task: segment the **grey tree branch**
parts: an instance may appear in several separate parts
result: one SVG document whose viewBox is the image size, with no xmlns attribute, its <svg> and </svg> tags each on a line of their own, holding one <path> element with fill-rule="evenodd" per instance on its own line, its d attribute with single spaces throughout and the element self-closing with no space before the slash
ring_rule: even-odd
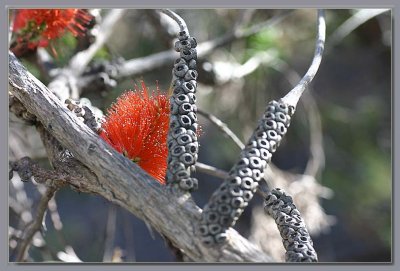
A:
<svg viewBox="0 0 400 271">
<path fill-rule="evenodd" d="M 36 115 L 38 119 L 54 138 L 72 153 L 76 160 L 74 166 L 65 169 L 72 174 L 81 175 L 81 180 L 73 178 L 71 182 L 74 187 L 85 192 L 96 193 L 117 204 L 149 223 L 158 231 L 167 237 L 177 247 L 195 261 L 228 262 L 269 262 L 271 258 L 232 229 L 227 231 L 228 243 L 221 247 L 205 247 L 195 232 L 195 226 L 201 214 L 201 209 L 194 203 L 189 194 L 178 195 L 174 189 L 167 189 L 159 184 L 132 162 L 124 157 L 103 141 L 91 130 L 81 122 L 39 81 L 29 73 L 18 61 L 13 54 L 9 52 L 9 84 L 12 92 L 25 106 L 31 113 Z M 50 149 L 48 141 L 45 145 L 50 154 L 57 155 L 55 151 Z M 63 164 L 53 160 L 53 166 L 59 167 Z M 46 133 L 43 128 L 42 135 Z"/>
<path fill-rule="evenodd" d="M 200 109 L 198 109 L 198 113 L 207 119 L 213 124 L 219 128 L 222 132 L 230 138 L 231 138 L 234 143 L 241 149 L 245 148 L 244 147 L 244 144 L 228 126 L 218 118 L 210 113 L 205 112 Z"/>
<path fill-rule="evenodd" d="M 283 102 L 296 108 L 298 101 L 305 90 L 313 79 L 317 72 L 319 68 L 322 59 L 322 55 L 324 50 L 326 30 L 324 10 L 318 10 L 317 21 L 317 31 L 315 49 L 314 56 L 311 64 L 309 68 L 306 73 L 297 85 L 284 97 L 282 99 Z"/>
</svg>

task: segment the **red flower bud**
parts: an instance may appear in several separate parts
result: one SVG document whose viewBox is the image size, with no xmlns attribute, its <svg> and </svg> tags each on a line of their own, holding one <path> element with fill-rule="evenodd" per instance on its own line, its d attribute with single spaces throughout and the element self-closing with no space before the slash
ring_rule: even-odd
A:
<svg viewBox="0 0 400 271">
<path fill-rule="evenodd" d="M 136 91 L 128 91 L 121 95 L 108 111 L 105 121 L 102 125 L 103 130 L 100 135 L 103 139 L 121 153 L 139 165 L 144 170 L 156 179 L 162 184 L 165 184 L 165 179 L 167 164 L 167 158 L 168 154 L 167 141 L 170 108 L 169 103 L 169 99 L 166 95 L 160 94 L 157 86 L 157 91 L 149 95 L 148 90 L 143 81 L 141 91 L 136 86 Z"/>
</svg>

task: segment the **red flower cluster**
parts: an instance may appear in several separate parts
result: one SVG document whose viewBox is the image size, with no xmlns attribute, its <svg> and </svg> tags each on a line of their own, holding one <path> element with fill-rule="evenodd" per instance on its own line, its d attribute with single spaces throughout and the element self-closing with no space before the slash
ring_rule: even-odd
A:
<svg viewBox="0 0 400 271">
<path fill-rule="evenodd" d="M 121 95 L 108 111 L 105 121 L 102 126 L 103 130 L 100 135 L 103 139 L 121 153 L 136 163 L 144 170 L 156 179 L 162 184 L 165 184 L 165 179 L 168 153 L 167 142 L 170 109 L 168 97 L 159 93 L 159 88 L 149 96 L 147 86 L 142 82 L 142 91 L 136 87 L 136 91 L 128 91 Z"/>
<path fill-rule="evenodd" d="M 80 9 L 21 9 L 16 11 L 13 28 L 13 32 L 17 33 L 17 48 L 23 45 L 32 50 L 38 47 L 47 47 L 50 41 L 58 38 L 65 34 L 68 30 L 70 32 L 75 36 L 84 33 L 85 27 L 93 17 L 86 12 Z"/>
</svg>

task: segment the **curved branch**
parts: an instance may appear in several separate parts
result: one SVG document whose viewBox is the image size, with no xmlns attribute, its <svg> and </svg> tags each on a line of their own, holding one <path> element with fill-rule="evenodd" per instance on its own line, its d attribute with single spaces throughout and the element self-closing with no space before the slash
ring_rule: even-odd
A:
<svg viewBox="0 0 400 271">
<path fill-rule="evenodd" d="M 171 10 L 169 9 L 162 9 L 161 12 L 165 13 L 167 15 L 177 22 L 178 26 L 179 25 L 181 33 L 182 32 L 186 32 L 188 36 L 189 34 L 189 32 L 186 23 L 181 17 Z"/>
<path fill-rule="evenodd" d="M 325 35 L 326 30 L 325 17 L 324 10 L 319 9 L 318 12 L 317 25 L 316 46 L 313 59 L 311 64 L 308 70 L 304 76 L 296 86 L 284 97 L 282 99 L 283 102 L 296 108 L 298 101 L 305 90 L 315 76 L 319 68 L 322 59 L 322 55 L 324 50 L 325 39 L 326 33 Z"/>
<path fill-rule="evenodd" d="M 260 249 L 238 234 L 235 230 L 231 229 L 227 232 L 227 236 L 230 241 L 222 247 L 205 247 L 195 232 L 195 226 L 201 215 L 201 209 L 194 203 L 189 194 L 180 195 L 173 189 L 167 189 L 142 170 L 134 163 L 124 157 L 103 141 L 89 128 L 85 125 L 58 100 L 56 96 L 22 66 L 11 52 L 9 55 L 9 84 L 12 92 L 25 106 L 61 144 L 71 152 L 78 161 L 71 169 L 80 174 L 82 179 L 80 183 L 74 178 L 75 182 L 74 186 L 79 190 L 80 185 L 85 188 L 85 192 L 96 193 L 117 204 L 149 223 L 158 231 L 167 237 L 176 246 L 192 259 L 196 261 L 221 262 L 268 262 L 272 260 L 270 256 L 263 253 Z"/>
</svg>

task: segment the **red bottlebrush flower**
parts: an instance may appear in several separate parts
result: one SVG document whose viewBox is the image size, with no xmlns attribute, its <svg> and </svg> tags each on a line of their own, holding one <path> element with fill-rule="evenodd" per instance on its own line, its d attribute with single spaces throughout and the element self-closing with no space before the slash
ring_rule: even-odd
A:
<svg viewBox="0 0 400 271">
<path fill-rule="evenodd" d="M 77 36 L 84 33 L 85 27 L 93 17 L 86 12 L 80 9 L 21 9 L 16 11 L 14 22 L 13 31 L 17 34 L 15 51 L 26 49 L 27 48 L 19 48 L 24 46 L 31 50 L 35 49 L 38 47 L 47 47 L 50 41 L 54 40 L 64 35 L 67 31 L 71 32 L 74 36 Z"/>
<path fill-rule="evenodd" d="M 128 91 L 121 95 L 108 111 L 104 122 L 102 126 L 103 130 L 100 134 L 101 137 L 118 151 L 139 165 L 144 170 L 156 179 L 162 184 L 165 184 L 168 151 L 167 144 L 167 139 L 169 124 L 169 117 L 170 109 L 168 97 L 159 93 L 159 89 L 157 86 L 157 92 L 149 95 L 146 85 L 142 82 L 142 91 L 136 87 L 136 91 Z"/>
</svg>

